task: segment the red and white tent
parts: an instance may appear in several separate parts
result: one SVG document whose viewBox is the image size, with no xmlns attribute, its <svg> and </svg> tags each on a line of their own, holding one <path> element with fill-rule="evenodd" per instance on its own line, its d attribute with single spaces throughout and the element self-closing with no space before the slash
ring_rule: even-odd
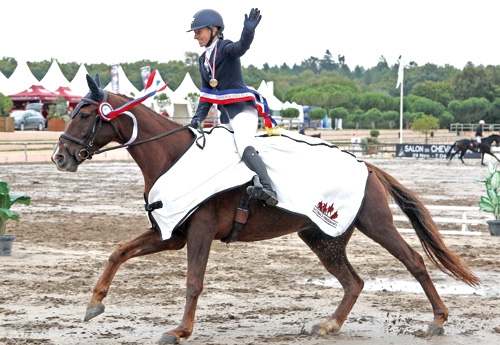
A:
<svg viewBox="0 0 500 345">
<path fill-rule="evenodd" d="M 54 92 L 57 94 L 62 97 L 71 104 L 76 104 L 80 102 L 83 96 L 78 95 L 73 92 L 70 88 L 70 87 L 61 86 Z"/>
<path fill-rule="evenodd" d="M 59 95 L 46 89 L 41 85 L 33 85 L 25 90 L 21 92 L 8 96 L 14 102 L 51 102 L 56 101 Z"/>
</svg>

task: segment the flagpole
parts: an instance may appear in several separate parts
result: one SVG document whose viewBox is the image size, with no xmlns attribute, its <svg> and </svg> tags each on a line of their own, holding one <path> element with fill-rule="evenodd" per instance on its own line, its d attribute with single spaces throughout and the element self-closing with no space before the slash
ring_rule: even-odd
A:
<svg viewBox="0 0 500 345">
<path fill-rule="evenodd" d="M 403 142 L 403 84 L 401 81 L 400 99 L 400 144 L 404 143 Z"/>
<path fill-rule="evenodd" d="M 403 92 L 404 70 L 404 64 L 400 54 L 398 61 L 399 60 L 398 74 L 398 78 L 396 86 L 396 90 L 399 86 L 401 87 L 400 92 L 400 130 L 399 134 L 400 140 L 400 144 L 404 143 L 403 142 Z"/>
</svg>

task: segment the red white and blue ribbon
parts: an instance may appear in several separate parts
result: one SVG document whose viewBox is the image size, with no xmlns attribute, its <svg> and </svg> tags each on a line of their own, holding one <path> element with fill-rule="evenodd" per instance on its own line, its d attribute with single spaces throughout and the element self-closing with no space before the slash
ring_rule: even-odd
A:
<svg viewBox="0 0 500 345">
<path fill-rule="evenodd" d="M 165 85 L 148 93 L 143 96 L 126 103 L 115 110 L 110 103 L 104 101 L 99 103 L 98 108 L 98 112 L 102 119 L 108 122 L 124 112 L 141 103 L 145 100 L 159 92 L 163 91 L 167 86 L 167 82 Z M 153 84 L 155 79 L 156 69 L 150 76 L 146 85 L 146 89 L 150 88 Z M 160 83 L 157 79 L 155 87 Z"/>
<path fill-rule="evenodd" d="M 220 104 L 222 105 L 245 101 L 252 101 L 254 102 L 259 113 L 264 119 L 264 124 L 267 129 L 277 125 L 276 121 L 271 116 L 267 101 L 262 95 L 255 90 L 251 89 L 230 89 L 217 91 L 212 89 L 202 88 L 201 90 L 200 101 L 204 101 L 210 103 Z"/>
</svg>

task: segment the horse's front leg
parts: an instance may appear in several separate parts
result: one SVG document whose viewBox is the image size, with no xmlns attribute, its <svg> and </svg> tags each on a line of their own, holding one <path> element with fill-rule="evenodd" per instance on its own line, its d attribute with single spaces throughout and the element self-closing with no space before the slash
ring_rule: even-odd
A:
<svg viewBox="0 0 500 345">
<path fill-rule="evenodd" d="M 136 238 L 121 245 L 116 248 L 111 255 L 105 268 L 94 288 L 92 297 L 87 307 L 86 314 L 84 320 L 85 322 L 104 312 L 104 305 L 102 301 L 106 296 L 109 290 L 110 285 L 115 275 L 121 264 L 132 258 L 149 254 L 155 253 L 166 250 L 177 250 L 183 248 L 186 242 L 185 237 L 180 234 L 174 233 L 170 239 L 165 241 L 161 241 L 159 233 L 152 230 L 148 230 Z"/>
<path fill-rule="evenodd" d="M 179 344 L 181 339 L 186 339 L 193 333 L 195 315 L 198 299 L 203 289 L 204 278 L 210 250 L 215 233 L 215 224 L 211 223 L 208 219 L 203 219 L 203 217 L 198 217 L 192 221 L 188 227 L 187 236 L 187 270 L 186 293 L 186 301 L 184 314 L 181 323 L 174 329 L 163 333 L 157 344 Z M 197 215 L 201 214 L 197 211 Z"/>
</svg>

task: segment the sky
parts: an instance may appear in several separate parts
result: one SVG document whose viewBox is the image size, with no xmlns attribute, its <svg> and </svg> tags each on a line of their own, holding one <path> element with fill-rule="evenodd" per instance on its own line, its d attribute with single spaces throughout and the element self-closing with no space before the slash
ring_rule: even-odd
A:
<svg viewBox="0 0 500 345">
<path fill-rule="evenodd" d="M 328 49 L 337 62 L 339 54 L 345 56 L 345 62 L 352 70 L 357 65 L 367 68 L 375 67 L 382 55 L 390 66 L 397 64 L 400 54 L 404 63 L 415 62 L 421 66 L 431 63 L 441 66 L 448 64 L 460 69 L 470 62 L 476 65 L 500 65 L 500 49 L 498 45 L 498 15 L 500 7 L 498 0 L 477 0 L 470 2 L 443 0 L 422 0 L 418 1 L 396 0 L 336 0 L 278 1 L 264 0 L 246 1 L 224 0 L 214 1 L 124 0 L 43 0 L 9 1 L 2 5 L 0 57 L 10 57 L 20 61 L 36 62 L 55 59 L 60 63 L 113 64 L 136 62 L 142 60 L 166 62 L 173 60 L 184 60 L 186 52 L 203 53 L 189 28 L 194 14 L 202 8 L 212 8 L 222 15 L 225 25 L 225 38 L 234 41 L 239 40 L 245 16 L 253 6 L 261 9 L 262 19 L 257 28 L 254 41 L 250 49 L 241 59 L 243 66 L 253 65 L 260 69 L 265 63 L 275 66 L 300 64 L 311 57 L 323 58 Z"/>
</svg>

